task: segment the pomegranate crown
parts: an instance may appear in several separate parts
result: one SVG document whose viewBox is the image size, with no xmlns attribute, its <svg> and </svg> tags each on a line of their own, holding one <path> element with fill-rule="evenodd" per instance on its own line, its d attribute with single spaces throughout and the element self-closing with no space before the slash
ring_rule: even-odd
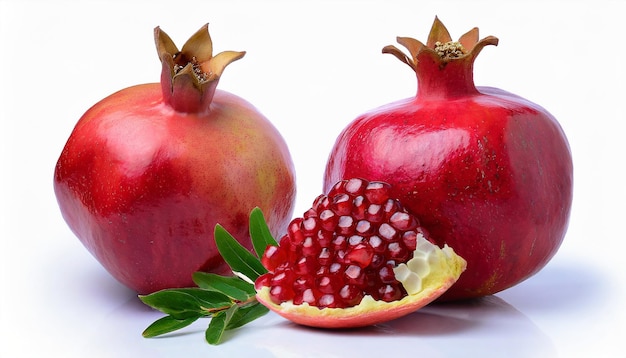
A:
<svg viewBox="0 0 626 358">
<path fill-rule="evenodd" d="M 158 54 L 162 62 L 168 63 L 172 78 L 175 79 L 179 77 L 188 76 L 192 79 L 194 84 L 199 88 L 209 82 L 218 80 L 227 65 L 241 58 L 245 55 L 245 51 L 225 51 L 213 56 L 213 49 L 212 40 L 208 31 L 208 24 L 205 24 L 202 28 L 189 38 L 180 51 L 178 49 L 170 37 L 158 27 L 155 28 L 155 38 Z"/>
<path fill-rule="evenodd" d="M 161 81 L 164 99 L 176 109 L 186 112 L 196 112 L 208 109 L 219 79 L 227 65 L 245 56 L 245 51 L 225 51 L 213 56 L 213 45 L 208 29 L 208 24 L 206 24 L 189 38 L 180 51 L 170 37 L 158 27 L 153 30 L 158 54 L 162 64 Z"/>
<path fill-rule="evenodd" d="M 445 67 L 449 62 L 458 61 L 467 61 L 472 63 L 481 50 L 488 45 L 498 45 L 498 39 L 492 35 L 479 40 L 479 29 L 475 27 L 460 37 L 458 41 L 453 41 L 450 34 L 444 24 L 440 20 L 436 16 L 430 31 L 426 45 L 414 38 L 404 37 L 397 37 L 397 42 L 403 46 L 408 50 L 410 57 L 393 45 L 389 45 L 383 48 L 382 52 L 391 54 L 410 67 L 417 72 L 419 62 L 430 58 L 439 64 L 440 67 Z"/>
</svg>

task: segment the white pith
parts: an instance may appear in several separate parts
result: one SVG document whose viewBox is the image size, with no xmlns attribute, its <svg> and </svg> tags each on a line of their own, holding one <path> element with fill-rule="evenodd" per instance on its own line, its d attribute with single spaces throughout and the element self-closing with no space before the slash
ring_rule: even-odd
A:
<svg viewBox="0 0 626 358">
<path fill-rule="evenodd" d="M 401 263 L 393 269 L 396 278 L 403 286 L 409 295 L 413 295 L 422 291 L 423 281 L 431 272 L 432 267 L 438 264 L 439 260 L 439 256 L 436 252 L 440 249 L 430 242 L 420 233 L 417 235 L 417 244 L 411 259 L 405 263 Z M 446 245 L 442 250 L 445 254 L 449 258 L 451 249 Z"/>
</svg>

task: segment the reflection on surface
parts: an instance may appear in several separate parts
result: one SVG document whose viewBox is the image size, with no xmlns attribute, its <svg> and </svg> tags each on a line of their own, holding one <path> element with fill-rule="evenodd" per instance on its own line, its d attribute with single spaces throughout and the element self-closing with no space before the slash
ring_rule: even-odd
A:
<svg viewBox="0 0 626 358">
<path fill-rule="evenodd" d="M 383 351 L 387 354 L 401 356 L 401 353 L 414 352 L 425 357 L 444 357 L 464 355 L 486 357 L 552 357 L 556 355 L 554 346 L 548 337 L 523 314 L 498 296 L 492 296 L 466 302 L 431 305 L 413 314 L 384 324 L 362 329 L 342 331 L 328 331 L 304 328 L 285 322 L 281 328 L 265 332 L 267 343 L 260 343 L 261 347 L 274 353 L 276 357 L 285 357 L 298 356 L 298 352 L 311 352 L 305 356 L 318 357 L 344 357 L 353 356 L 356 348 L 360 356 Z M 294 339 L 284 339 L 287 330 L 306 331 L 307 334 L 294 335 Z"/>
<path fill-rule="evenodd" d="M 181 331 L 154 339 L 143 339 L 140 332 L 163 314 L 151 310 L 125 289 L 115 285 L 105 276 L 91 287 L 103 297 L 94 301 L 94 306 L 108 301 L 108 307 L 98 312 L 90 322 L 92 333 L 83 332 L 80 353 L 100 352 L 103 357 L 133 357 L 142 356 L 163 357 L 198 356 L 225 357 L 252 355 L 256 358 L 273 357 L 359 357 L 402 356 L 441 357 L 478 356 L 482 358 L 493 357 L 558 357 L 555 342 L 530 319 L 527 314 L 539 323 L 552 319 L 559 321 L 576 313 L 579 307 L 596 300 L 603 287 L 598 286 L 594 271 L 583 267 L 573 268 L 571 264 L 559 265 L 557 261 L 532 279 L 497 295 L 465 302 L 433 304 L 405 317 L 375 326 L 350 330 L 323 330 L 298 326 L 272 313 L 226 335 L 224 343 L 218 346 L 210 346 L 204 340 L 204 331 L 209 323 L 209 319 L 202 319 Z M 580 285 L 594 289 L 578 293 Z M 115 300 L 119 306 L 110 306 Z M 98 308 L 92 306 L 92 313 Z"/>
<path fill-rule="evenodd" d="M 158 338 L 148 339 L 141 338 L 141 331 L 162 314 L 151 311 L 136 298 L 132 298 L 109 312 L 98 323 L 97 333 L 88 339 L 82 347 L 84 353 L 97 351 L 106 356 L 136 356 L 169 357 L 207 355 L 214 357 L 230 357 L 248 353 L 258 357 L 358 357 L 403 356 L 410 352 L 423 357 L 454 357 L 458 356 L 503 357 L 552 357 L 556 355 L 554 346 L 548 337 L 523 314 L 498 296 L 492 296 L 461 303 L 434 304 L 403 318 L 375 326 L 350 330 L 326 330 L 309 328 L 296 325 L 272 313 L 227 335 L 224 343 L 218 346 L 210 346 L 204 342 L 204 331 L 209 323 L 209 319 L 202 319 L 179 332 Z"/>
</svg>

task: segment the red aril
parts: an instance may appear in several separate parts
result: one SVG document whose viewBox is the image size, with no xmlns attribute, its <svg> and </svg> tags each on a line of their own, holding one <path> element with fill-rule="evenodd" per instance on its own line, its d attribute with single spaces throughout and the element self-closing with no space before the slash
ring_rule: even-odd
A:
<svg viewBox="0 0 626 358">
<path fill-rule="evenodd" d="M 292 220 L 287 233 L 281 238 L 279 246 L 268 246 L 261 258 L 261 262 L 268 272 L 256 278 L 257 300 L 270 309 L 297 323 L 311 326 L 331 328 L 364 326 L 386 321 L 408 314 L 431 302 L 452 286 L 465 268 L 465 261 L 446 245 L 442 250 L 431 242 L 428 234 L 422 228 L 417 218 L 406 211 L 399 201 L 391 197 L 391 185 L 382 182 L 354 178 L 338 182 L 324 195 L 319 196 L 303 217 Z M 361 213 L 370 211 L 377 213 L 369 218 Z"/>
<path fill-rule="evenodd" d="M 208 29 L 205 25 L 186 42 L 180 51 L 162 30 L 155 28 L 155 38 L 159 57 L 162 63 L 161 83 L 142 84 L 124 89 L 102 100 L 87 111 L 77 123 L 59 158 L 54 175 L 54 188 L 62 214 L 71 229 L 87 248 L 115 278 L 139 293 L 148 293 L 167 288 L 193 285 L 192 274 L 198 270 L 223 274 L 231 271 L 217 251 L 213 235 L 217 222 L 233 233 L 244 246 L 251 248 L 247 216 L 254 207 L 262 208 L 273 235 L 284 232 L 291 217 L 295 196 L 294 169 L 287 146 L 276 128 L 252 105 L 236 95 L 215 89 L 226 65 L 244 56 L 244 52 L 225 51 L 214 56 Z"/>
<path fill-rule="evenodd" d="M 453 42 L 444 25 L 436 18 L 426 44 L 411 38 L 398 38 L 398 42 L 408 49 L 409 56 L 393 46 L 384 47 L 383 52 L 392 54 L 413 69 L 417 75 L 418 89 L 416 96 L 379 107 L 360 116 L 348 125 L 338 137 L 329 157 L 324 180 L 325 190 L 329 190 L 338 180 L 355 177 L 384 181 L 392 185 L 389 193 L 399 199 L 411 213 L 417 216 L 439 246 L 448 244 L 467 261 L 467 270 L 460 279 L 442 298 L 449 300 L 489 295 L 512 286 L 536 273 L 555 255 L 566 233 L 572 200 L 573 172 L 572 158 L 566 137 L 557 120 L 542 107 L 520 97 L 496 88 L 476 87 L 473 80 L 473 63 L 479 52 L 487 45 L 496 45 L 498 40 L 491 36 L 479 40 L 477 27 Z"/>
</svg>

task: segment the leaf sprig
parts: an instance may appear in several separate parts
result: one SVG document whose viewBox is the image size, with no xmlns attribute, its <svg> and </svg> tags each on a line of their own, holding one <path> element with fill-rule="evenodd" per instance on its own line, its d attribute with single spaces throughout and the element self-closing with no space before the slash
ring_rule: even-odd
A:
<svg viewBox="0 0 626 358">
<path fill-rule="evenodd" d="M 204 339 L 210 344 L 215 345 L 221 343 L 225 332 L 242 326 L 266 314 L 270 311 L 256 300 L 256 292 L 253 282 L 261 275 L 267 272 L 261 263 L 260 258 L 268 245 L 276 246 L 277 242 L 271 235 L 262 212 L 259 208 L 254 208 L 250 215 L 250 232 L 255 255 L 247 250 L 226 230 L 220 224 L 216 225 L 214 235 L 217 248 L 220 254 L 235 274 L 234 276 L 224 276 L 203 272 L 194 272 L 193 280 L 197 287 L 160 290 L 148 295 L 139 295 L 140 300 L 145 304 L 166 314 L 147 327 L 142 334 L 145 338 L 160 336 L 183 328 L 204 317 L 211 317 Z"/>
</svg>

